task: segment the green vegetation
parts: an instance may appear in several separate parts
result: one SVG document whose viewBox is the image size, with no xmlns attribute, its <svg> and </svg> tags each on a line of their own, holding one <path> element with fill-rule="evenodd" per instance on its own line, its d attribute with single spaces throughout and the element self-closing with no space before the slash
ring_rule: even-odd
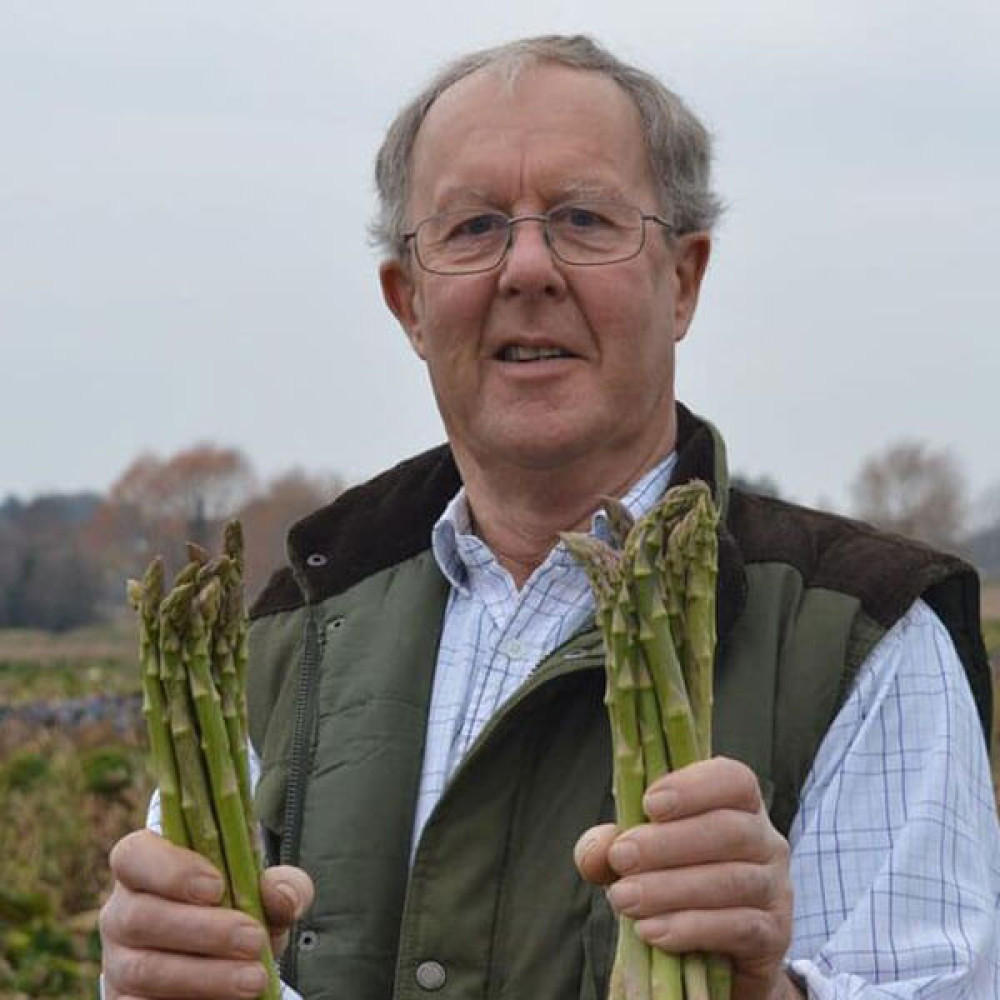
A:
<svg viewBox="0 0 1000 1000">
<path fill-rule="evenodd" d="M 0 629 L 0 706 L 20 705 L 35 702 L 87 697 L 96 694 L 126 694 L 139 692 L 139 683 L 134 664 L 134 638 L 130 624 L 96 628 L 92 627 L 58 635 L 27 629 Z"/>
<path fill-rule="evenodd" d="M 30 729 L 16 722 L 5 726 L 0 744 L 0 801 L 4 818 L 0 828 L 0 998 L 53 997 L 74 1000 L 92 997 L 99 968 L 98 911 L 109 888 L 107 853 L 116 840 L 142 823 L 152 784 L 144 765 L 146 751 L 137 734 L 124 740 L 107 724 L 91 726 L 72 733 L 44 728 Z"/>
<path fill-rule="evenodd" d="M 46 726 L 15 713 L 0 724 L 0 934 L 0 998 L 58 997 L 62 1000 L 93 999 L 101 959 L 96 917 L 110 886 L 106 855 L 115 841 L 143 823 L 152 782 L 145 765 L 146 747 L 142 729 L 120 712 L 118 717 L 101 720 L 82 718 L 74 726 Z M 133 654 L 134 640 L 120 626 L 86 630 L 55 636 L 28 630 L 0 630 L 0 709 L 38 707 L 57 708 L 70 699 L 136 694 L 138 687 Z"/>
</svg>

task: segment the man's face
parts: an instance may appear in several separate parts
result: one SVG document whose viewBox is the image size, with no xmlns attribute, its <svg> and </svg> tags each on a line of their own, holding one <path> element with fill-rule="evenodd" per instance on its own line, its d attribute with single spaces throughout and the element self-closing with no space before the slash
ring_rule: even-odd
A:
<svg viewBox="0 0 1000 1000">
<path fill-rule="evenodd" d="M 708 253 L 708 236 L 687 236 L 670 244 L 656 223 L 648 223 L 644 250 L 632 260 L 601 266 L 564 265 L 549 252 L 539 222 L 518 223 L 508 255 L 496 269 L 474 275 L 446 276 L 425 272 L 414 260 L 384 264 L 381 277 L 386 300 L 403 325 L 416 352 L 426 363 L 449 439 L 457 454 L 486 470 L 556 468 L 568 463 L 632 463 L 636 470 L 662 456 L 672 443 L 674 347 L 687 331 Z M 634 103 L 613 81 L 601 75 L 544 63 L 524 70 L 511 89 L 488 70 L 469 75 L 440 96 L 424 119 L 412 156 L 408 220 L 411 227 L 432 214 L 457 209 L 501 210 L 511 216 L 538 213 L 580 198 L 621 201 L 650 214 L 659 211 Z M 562 356 L 515 361 L 532 353 L 510 349 L 556 348 Z"/>
</svg>

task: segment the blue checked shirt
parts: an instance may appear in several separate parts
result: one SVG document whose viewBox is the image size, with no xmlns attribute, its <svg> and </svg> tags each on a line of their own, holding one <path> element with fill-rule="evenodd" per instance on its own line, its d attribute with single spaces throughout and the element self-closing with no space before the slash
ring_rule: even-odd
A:
<svg viewBox="0 0 1000 1000">
<path fill-rule="evenodd" d="M 816 1000 L 981 1000 L 1000 997 L 1000 835 L 981 728 L 961 663 L 942 623 L 924 603 L 918 601 L 873 650 L 814 759 L 789 836 L 794 894 L 794 929 L 786 966 Z M 433 529 L 433 551 L 451 587 L 433 687 L 423 768 L 413 834 L 414 845 L 450 776 L 484 726 L 542 659 L 581 627 L 593 610 L 587 581 L 560 544 L 520 589 L 471 530 L 465 495 L 460 491 Z M 636 517 L 651 507 L 665 489 L 675 461 L 672 456 L 637 483 L 623 500 Z M 607 524 L 596 514 L 593 532 L 606 537 Z M 154 798 L 150 820 L 158 827 L 158 809 Z M 298 996 L 286 987 L 285 1000 Z"/>
<path fill-rule="evenodd" d="M 416 810 L 412 850 L 448 780 L 485 725 L 542 660 L 579 630 L 594 613 L 588 580 L 563 544 L 557 545 L 519 591 L 509 573 L 497 561 L 484 542 L 472 533 L 466 495 L 461 489 L 432 530 L 432 548 L 439 567 L 452 585 L 442 630 L 428 719 L 422 774 Z M 666 488 L 677 457 L 671 456 L 637 482 L 622 500 L 636 518 L 653 507 Z M 592 531 L 610 541 L 604 513 L 599 511 L 593 518 Z"/>
</svg>

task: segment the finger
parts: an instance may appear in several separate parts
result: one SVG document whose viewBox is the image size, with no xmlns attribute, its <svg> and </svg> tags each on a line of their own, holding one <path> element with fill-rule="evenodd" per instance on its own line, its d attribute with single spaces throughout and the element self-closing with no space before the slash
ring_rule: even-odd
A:
<svg viewBox="0 0 1000 1000">
<path fill-rule="evenodd" d="M 646 872 L 618 879 L 608 891 L 608 899 L 616 913 L 639 919 L 685 910 L 740 908 L 766 909 L 778 898 L 784 886 L 776 866 L 737 862 Z"/>
<path fill-rule="evenodd" d="M 610 865 L 608 859 L 608 851 L 619 833 L 618 827 L 613 824 L 604 824 L 590 828 L 584 832 L 575 844 L 573 853 L 575 863 L 582 877 L 587 881 L 596 885 L 609 885 L 618 875 Z"/>
<path fill-rule="evenodd" d="M 619 875 L 670 868 L 734 861 L 765 863 L 786 853 L 788 845 L 774 829 L 764 813 L 752 814 L 736 810 L 719 810 L 666 823 L 651 823 L 634 827 L 619 836 L 608 852 L 608 862 Z"/>
<path fill-rule="evenodd" d="M 280 959 L 288 945 L 291 937 L 290 930 L 287 929 L 279 932 L 271 932 L 269 938 L 272 957 L 276 960 Z"/>
<path fill-rule="evenodd" d="M 135 949 L 149 949 L 225 958 L 255 958 L 260 956 L 265 942 L 265 932 L 259 923 L 235 910 L 187 904 L 132 891 L 118 884 L 99 916 L 102 937 L 105 941 Z"/>
<path fill-rule="evenodd" d="M 217 904 L 221 900 L 223 889 L 223 878 L 210 862 L 195 852 L 176 846 L 152 831 L 142 830 L 131 833 L 117 842 L 109 857 L 110 868 L 116 880 L 134 891 L 145 892 L 183 902 L 207 905 Z"/>
<path fill-rule="evenodd" d="M 755 813 L 762 809 L 762 799 L 758 781 L 753 771 L 743 763 L 724 757 L 716 757 L 706 761 L 700 761 L 661 777 L 650 786 L 643 799 L 644 810 L 649 818 L 656 821 L 664 821 L 720 809 L 732 809 Z"/>
<path fill-rule="evenodd" d="M 312 880 L 304 870 L 291 866 L 285 865 L 269 868 L 264 872 L 261 882 L 262 903 L 269 927 L 274 934 L 280 935 L 306 912 L 311 905 L 314 897 L 314 889 Z"/>
<path fill-rule="evenodd" d="M 236 1000 L 258 996 L 265 989 L 266 975 L 261 963 L 197 957 L 121 947 L 115 947 L 106 952 L 103 959 L 105 978 L 113 996 L 134 996 L 156 1000 L 170 1000 L 183 996 L 189 1000 Z"/>
<path fill-rule="evenodd" d="M 698 951 L 716 952 L 729 955 L 747 973 L 772 969 L 776 955 L 783 955 L 788 940 L 791 907 L 790 903 L 778 911 L 763 911 L 753 908 L 741 908 L 702 911 L 690 910 L 640 920 L 635 923 L 636 932 L 651 945 L 672 953 L 682 954 Z"/>
</svg>

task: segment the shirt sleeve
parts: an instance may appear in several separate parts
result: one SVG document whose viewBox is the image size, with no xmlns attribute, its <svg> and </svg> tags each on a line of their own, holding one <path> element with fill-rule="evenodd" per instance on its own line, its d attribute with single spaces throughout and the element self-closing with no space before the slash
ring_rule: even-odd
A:
<svg viewBox="0 0 1000 1000">
<path fill-rule="evenodd" d="M 964 671 L 945 627 L 927 605 L 919 601 L 879 643 L 862 666 L 856 684 L 823 741 L 806 782 L 789 838 L 796 913 L 788 967 L 813 1000 L 950 1000 L 1000 996 L 1000 835 L 985 740 Z"/>
<path fill-rule="evenodd" d="M 151 829 L 158 833 L 162 832 L 161 825 L 161 814 L 158 790 L 154 790 L 151 797 L 147 813 L 147 828 Z M 260 763 L 252 744 L 248 743 L 248 766 L 251 788 L 255 790 L 260 774 Z M 281 986 L 281 1000 L 302 1000 L 300 994 L 282 981 Z M 101 996 L 103 1000 L 103 977 L 101 977 Z"/>
</svg>

